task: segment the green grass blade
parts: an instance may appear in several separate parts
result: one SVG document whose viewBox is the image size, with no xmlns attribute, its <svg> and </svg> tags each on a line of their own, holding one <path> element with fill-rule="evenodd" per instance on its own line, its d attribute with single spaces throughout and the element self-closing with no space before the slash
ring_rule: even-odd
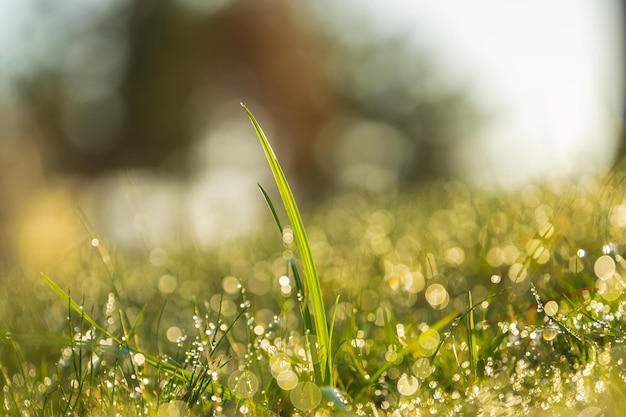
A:
<svg viewBox="0 0 626 417">
<path fill-rule="evenodd" d="M 269 196 L 261 185 L 257 184 L 271 212 L 275 222 L 282 236 L 282 234 L 284 229 L 277 214 L 276 210 Z M 304 286 L 302 282 L 294 260 L 292 257 L 290 260 L 290 265 L 294 274 L 294 279 L 296 283 L 296 288 L 301 294 L 305 295 Z M 307 317 L 305 317 L 305 326 L 312 332 L 312 327 L 309 309 L 305 302 L 302 311 Z M 306 300 L 306 296 L 304 299 Z"/>
<path fill-rule="evenodd" d="M 471 290 L 468 293 L 469 312 L 467 316 L 467 339 L 469 356 L 471 371 L 474 377 L 475 381 L 477 377 L 476 373 L 477 369 L 477 355 L 476 348 L 477 350 L 476 336 L 474 316 L 474 305 Z"/>
<path fill-rule="evenodd" d="M 269 196 L 263 187 L 259 184 L 257 184 L 257 185 L 263 196 L 266 203 L 272 214 L 274 220 L 281 234 L 283 233 L 283 228 L 279 218 L 276 210 Z"/>
<path fill-rule="evenodd" d="M 56 294 L 65 302 L 69 305 L 71 309 L 82 316 L 83 316 L 84 320 L 101 332 L 117 342 L 120 340 L 113 336 L 105 329 L 101 326 L 93 319 L 89 315 L 85 313 L 83 308 L 75 301 L 62 289 L 51 279 L 43 273 L 41 273 L 41 276 Z"/>
<path fill-rule="evenodd" d="M 316 381 L 321 385 L 332 385 L 332 358 L 330 350 L 330 343 L 325 309 L 320 284 L 311 249 L 296 201 L 281 167 L 268 140 L 260 126 L 248 108 L 242 104 L 254 128 L 262 146 L 276 183 L 290 222 L 294 232 L 296 244 L 300 255 L 304 273 L 304 280 L 308 297 L 310 301 L 315 324 L 316 334 L 319 345 L 319 350 L 321 369 L 321 381 Z"/>
<path fill-rule="evenodd" d="M 299 298 L 300 309 L 303 320 L 303 325 L 305 333 L 313 334 L 314 329 L 310 310 L 308 304 L 308 297 Z M 257 184 L 271 212 L 277 226 L 281 234 L 283 233 L 283 227 L 278 216 L 275 208 L 268 194 L 260 184 Z M 289 261 L 292 270 L 298 293 L 305 295 L 305 289 L 296 265 L 295 261 L 292 257 Z M 316 380 L 321 380 L 321 371 L 318 363 L 313 364 Z M 331 328 L 331 336 L 332 334 L 332 326 Z"/>
</svg>

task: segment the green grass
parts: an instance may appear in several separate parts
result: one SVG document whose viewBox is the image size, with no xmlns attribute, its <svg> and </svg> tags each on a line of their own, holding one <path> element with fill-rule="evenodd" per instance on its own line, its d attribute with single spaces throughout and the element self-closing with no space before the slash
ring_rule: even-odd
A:
<svg viewBox="0 0 626 417">
<path fill-rule="evenodd" d="M 313 354 L 312 350 L 317 350 L 319 354 L 319 362 L 313 363 L 317 385 L 332 385 L 332 355 L 329 334 L 327 326 L 326 311 L 318 276 L 310 245 L 298 207 L 290 187 L 279 163 L 262 129 L 250 111 L 242 104 L 249 118 L 260 141 L 273 175 L 290 222 L 293 228 L 294 237 L 304 270 L 305 286 L 298 285 L 302 298 L 300 302 L 303 306 L 303 310 L 308 311 L 303 315 L 310 318 L 309 307 L 309 302 L 311 307 L 313 320 L 315 326 L 314 329 L 308 321 L 304 320 L 306 333 L 315 335 L 317 339 L 317 347 L 309 342 L 309 355 Z M 270 200 L 266 193 L 261 189 L 282 234 L 283 229 Z M 298 276 L 297 269 L 293 267 L 294 275 Z"/>
<path fill-rule="evenodd" d="M 260 186 L 269 210 L 267 217 L 258 219 L 259 229 L 240 240 L 204 248 L 158 248 L 168 254 L 166 263 L 149 262 L 152 249 L 124 254 L 90 229 L 70 259 L 40 277 L 24 276 L 16 269 L 1 272 L 5 284 L 0 290 L 0 398 L 4 415 L 29 416 L 77 415 L 84 416 L 135 415 L 141 416 L 224 415 L 376 416 L 461 415 L 619 416 L 626 402 L 625 289 L 626 201 L 623 174 L 615 173 L 599 183 L 554 182 L 529 186 L 509 194 L 492 195 L 456 182 L 438 182 L 416 189 L 369 196 L 351 193 L 339 196 L 311 212 L 301 213 L 267 139 L 251 113 L 246 109 L 270 165 L 287 217 L 282 221 L 275 204 Z"/>
</svg>

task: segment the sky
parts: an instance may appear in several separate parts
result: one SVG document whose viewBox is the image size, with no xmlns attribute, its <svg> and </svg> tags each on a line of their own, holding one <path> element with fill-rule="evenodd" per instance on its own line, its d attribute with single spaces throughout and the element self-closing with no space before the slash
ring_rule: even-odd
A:
<svg viewBox="0 0 626 417">
<path fill-rule="evenodd" d="M 616 137 L 623 113 L 624 72 L 622 68 L 619 1 L 557 0 L 513 0 L 509 1 L 487 0 L 460 1 L 454 0 L 346 0 L 341 3 L 345 14 L 359 13 L 371 29 L 384 36 L 403 35 L 415 46 L 416 50 L 427 51 L 439 75 L 449 83 L 470 90 L 476 103 L 490 117 L 487 125 L 477 137 L 462 142 L 456 156 L 459 172 L 465 172 L 470 180 L 476 183 L 508 187 L 559 173 L 578 175 L 576 168 L 586 172 L 605 169 L 612 163 Z"/>
</svg>

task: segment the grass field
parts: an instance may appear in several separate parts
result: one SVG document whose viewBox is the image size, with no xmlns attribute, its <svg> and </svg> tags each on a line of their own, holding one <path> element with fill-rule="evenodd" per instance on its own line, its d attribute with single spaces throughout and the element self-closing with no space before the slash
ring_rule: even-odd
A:
<svg viewBox="0 0 626 417">
<path fill-rule="evenodd" d="M 148 247 L 139 251 L 121 253 L 94 231 L 85 232 L 84 241 L 53 270 L 38 276 L 22 276 L 18 267 L 3 272 L 0 294 L 0 361 L 3 415 L 28 416 L 188 416 L 220 415 L 383 416 L 456 415 L 477 416 L 618 416 L 626 404 L 625 290 L 626 198 L 623 175 L 617 172 L 602 180 L 556 180 L 528 186 L 508 194 L 490 194 L 451 180 L 377 196 L 349 193 L 336 197 L 315 211 L 301 215 L 259 126 L 255 125 L 283 198 L 269 203 L 268 217 L 258 219 L 259 229 L 239 240 L 210 247 Z"/>
</svg>

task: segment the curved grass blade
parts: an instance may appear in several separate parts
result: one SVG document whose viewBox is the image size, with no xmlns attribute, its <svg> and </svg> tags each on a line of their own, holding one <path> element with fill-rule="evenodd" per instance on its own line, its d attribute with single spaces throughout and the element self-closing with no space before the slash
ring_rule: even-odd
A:
<svg viewBox="0 0 626 417">
<path fill-rule="evenodd" d="M 296 245 L 300 254 L 301 260 L 303 266 L 306 295 L 310 300 L 318 343 L 321 369 L 321 380 L 317 381 L 319 385 L 332 385 L 332 359 L 326 314 L 320 284 L 311 249 L 296 201 L 282 169 L 268 140 L 260 126 L 248 108 L 242 103 L 242 105 L 250 120 L 261 143 L 292 227 L 294 231 Z"/>
<path fill-rule="evenodd" d="M 305 334 L 312 334 L 314 330 L 311 314 L 308 304 L 308 300 L 306 296 L 304 296 L 306 294 L 305 289 L 296 265 L 295 261 L 292 257 L 289 261 L 293 273 L 297 291 L 305 297 L 303 297 L 298 299 L 303 320 L 303 325 Z M 260 184 L 257 184 L 271 212 L 275 222 L 281 234 L 283 233 L 283 227 L 278 216 L 275 208 L 268 194 Z M 316 380 L 321 380 L 321 371 L 317 361 L 313 365 Z M 332 326 L 331 328 L 331 336 L 332 334 Z"/>
<path fill-rule="evenodd" d="M 283 230 L 284 230 L 276 211 L 272 201 L 267 193 L 261 185 L 257 184 L 270 210 L 279 230 L 282 236 Z M 295 264 L 295 260 L 291 257 L 290 262 L 294 275 L 294 279 L 296 283 L 297 290 L 304 295 L 304 286 L 301 279 Z M 312 325 L 308 327 L 312 329 Z M 310 322 L 310 315 L 309 320 Z"/>
</svg>

